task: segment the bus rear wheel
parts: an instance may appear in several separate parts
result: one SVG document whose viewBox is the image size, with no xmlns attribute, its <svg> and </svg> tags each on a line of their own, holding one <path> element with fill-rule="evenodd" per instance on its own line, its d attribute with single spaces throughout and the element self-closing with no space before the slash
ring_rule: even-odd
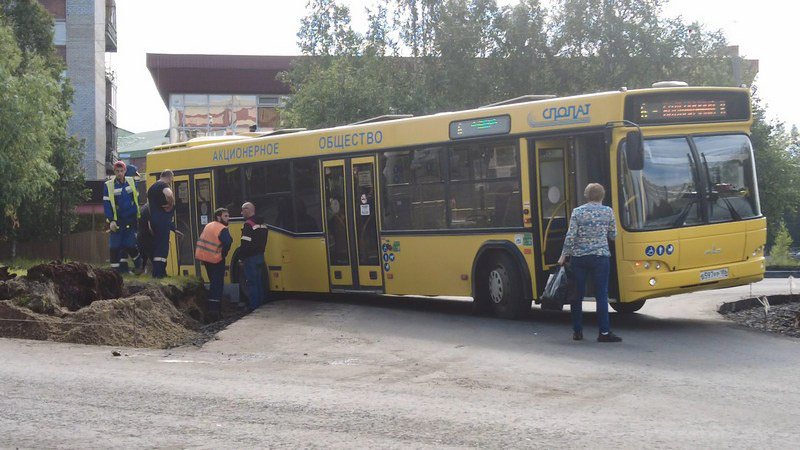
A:
<svg viewBox="0 0 800 450">
<path fill-rule="evenodd" d="M 630 314 L 634 313 L 642 308 L 647 300 L 638 300 L 638 301 L 623 303 L 620 302 L 610 303 L 610 305 L 617 313 L 624 314 Z"/>
<path fill-rule="evenodd" d="M 482 294 L 478 300 L 482 304 L 487 305 L 496 316 L 505 319 L 514 319 L 523 318 L 531 305 L 524 300 L 522 279 L 519 269 L 510 256 L 505 253 L 497 253 L 489 258 L 483 266 L 479 281 L 482 285 L 481 290 Z"/>
</svg>

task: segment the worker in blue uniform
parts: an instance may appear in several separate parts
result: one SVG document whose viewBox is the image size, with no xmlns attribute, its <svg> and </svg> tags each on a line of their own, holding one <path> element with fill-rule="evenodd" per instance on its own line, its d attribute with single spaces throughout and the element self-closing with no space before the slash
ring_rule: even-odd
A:
<svg viewBox="0 0 800 450">
<path fill-rule="evenodd" d="M 109 224 L 110 234 L 109 244 L 110 248 L 110 262 L 112 269 L 122 273 L 127 273 L 129 269 L 126 260 L 120 258 L 126 254 L 134 260 L 135 270 L 140 270 L 141 260 L 137 247 L 137 239 L 136 234 L 139 215 L 138 193 L 136 189 L 134 178 L 126 176 L 127 167 L 123 161 L 118 161 L 113 165 L 115 177 L 107 181 L 104 185 L 103 199 L 105 216 Z"/>
<path fill-rule="evenodd" d="M 175 203 L 175 197 L 171 187 L 174 176 L 172 170 L 166 169 L 161 174 L 158 181 L 149 188 L 147 194 L 151 217 L 150 222 L 154 238 L 154 246 L 152 262 L 153 266 L 152 274 L 153 278 L 161 278 L 166 277 L 166 267 L 169 248 L 169 242 L 170 232 L 176 230 L 173 218 L 173 211 Z"/>
</svg>

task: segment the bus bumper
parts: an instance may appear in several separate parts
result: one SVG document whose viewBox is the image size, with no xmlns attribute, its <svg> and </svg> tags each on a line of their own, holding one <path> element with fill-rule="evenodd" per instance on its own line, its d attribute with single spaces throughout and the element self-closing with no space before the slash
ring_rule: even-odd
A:
<svg viewBox="0 0 800 450">
<path fill-rule="evenodd" d="M 639 269 L 635 270 L 632 262 L 624 260 L 621 272 L 629 272 L 620 278 L 620 299 L 623 303 L 646 299 L 681 294 L 703 290 L 724 288 L 744 285 L 760 281 L 764 278 L 765 264 L 764 256 L 760 256 L 743 261 L 724 265 L 672 271 L 665 266 L 660 269 L 651 268 L 647 270 Z M 701 278 L 701 273 L 727 268 L 728 272 L 727 277 L 703 282 Z"/>
</svg>

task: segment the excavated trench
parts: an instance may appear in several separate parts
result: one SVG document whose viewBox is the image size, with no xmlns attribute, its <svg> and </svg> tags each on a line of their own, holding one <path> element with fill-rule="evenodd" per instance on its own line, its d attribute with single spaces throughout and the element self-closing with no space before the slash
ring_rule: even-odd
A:
<svg viewBox="0 0 800 450">
<path fill-rule="evenodd" d="M 222 328 L 242 315 L 244 311 L 236 305 L 224 303 L 221 319 L 212 320 L 207 308 L 207 291 L 201 281 L 185 283 L 164 283 L 142 278 L 125 280 L 116 272 L 80 263 L 53 263 L 32 267 L 24 277 L 15 277 L 0 268 L 0 337 L 47 340 L 85 344 L 161 348 L 190 344 L 200 345 Z"/>
</svg>

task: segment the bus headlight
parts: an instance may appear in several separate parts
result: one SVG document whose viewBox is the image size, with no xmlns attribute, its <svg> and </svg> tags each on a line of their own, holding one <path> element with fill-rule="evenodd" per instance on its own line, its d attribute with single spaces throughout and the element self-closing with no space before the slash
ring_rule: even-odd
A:
<svg viewBox="0 0 800 450">
<path fill-rule="evenodd" d="M 661 268 L 661 263 L 659 262 L 660 263 L 656 263 L 655 268 L 656 270 L 660 270 Z"/>
<path fill-rule="evenodd" d="M 644 269 L 648 269 L 650 268 L 650 264 L 649 262 L 645 262 L 644 265 Z"/>
<path fill-rule="evenodd" d="M 656 284 L 656 280 L 655 278 L 651 278 L 649 281 L 650 286 L 655 286 Z"/>
</svg>

